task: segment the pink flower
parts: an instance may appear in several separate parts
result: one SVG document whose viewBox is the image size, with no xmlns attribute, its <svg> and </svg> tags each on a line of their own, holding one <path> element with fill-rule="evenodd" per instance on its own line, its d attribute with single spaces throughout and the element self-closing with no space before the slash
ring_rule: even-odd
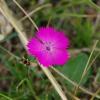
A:
<svg viewBox="0 0 100 100">
<path fill-rule="evenodd" d="M 35 36 L 36 37 L 34 37 L 29 41 L 27 45 L 29 54 L 30 54 L 35 57 L 36 57 L 38 61 L 46 67 L 49 67 L 53 65 L 61 65 L 65 64 L 68 60 L 70 56 L 69 55 L 69 51 L 68 53 L 67 49 L 69 45 L 69 41 L 67 36 L 65 36 L 63 32 L 58 31 L 55 29 L 51 27 L 40 27 Z"/>
</svg>

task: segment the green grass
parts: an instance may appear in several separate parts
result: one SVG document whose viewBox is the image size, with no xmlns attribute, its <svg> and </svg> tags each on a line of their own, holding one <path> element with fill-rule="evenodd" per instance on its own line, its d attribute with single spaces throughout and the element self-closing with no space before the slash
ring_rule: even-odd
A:
<svg viewBox="0 0 100 100">
<path fill-rule="evenodd" d="M 44 3 L 40 5 L 42 5 L 47 3 L 51 3 L 51 6 L 48 7 L 48 6 L 42 9 L 37 11 L 32 15 L 31 16 L 34 20 L 37 26 L 46 26 L 49 20 L 49 25 L 55 27 L 60 30 L 62 30 L 69 36 L 70 40 L 70 47 L 73 51 L 71 55 L 71 59 L 63 66 L 55 66 L 55 71 L 54 69 L 50 70 L 56 79 L 60 84 L 68 98 L 71 99 L 78 98 L 78 97 L 82 100 L 84 96 L 85 99 L 87 99 L 88 94 L 92 99 L 95 94 L 95 98 L 100 99 L 100 92 L 98 92 L 98 94 L 93 90 L 97 90 L 99 86 L 100 82 L 100 65 L 99 60 L 100 62 L 100 57 L 97 58 L 96 55 L 99 55 L 100 52 L 100 40 L 98 43 L 94 48 L 94 54 L 92 54 L 92 50 L 91 48 L 95 42 L 96 39 L 99 39 L 100 31 L 99 27 L 100 25 L 95 21 L 99 18 L 95 16 L 100 12 L 100 7 L 91 0 L 60 0 L 55 4 L 57 5 L 52 5 L 52 0 L 44 0 Z M 40 66 L 28 66 L 24 64 L 20 61 L 23 57 L 31 62 L 37 63 L 36 62 L 35 58 L 32 57 L 27 54 L 23 47 L 15 30 L 14 30 L 10 33 L 12 34 L 7 35 L 3 41 L 0 41 L 0 69 L 4 68 L 4 72 L 1 69 L 0 73 L 0 100 L 50 100 L 55 99 L 60 100 L 60 97 L 48 79 L 43 72 L 39 67 Z M 19 2 L 19 0 L 18 1 L 24 9 L 28 12 L 29 12 L 36 9 L 41 6 L 33 0 L 23 2 Z M 27 34 L 28 38 L 32 37 L 34 34 L 35 30 L 31 23 L 26 19 L 24 20 L 23 21 L 23 25 Z M 9 0 L 7 0 L 8 4 L 11 9 L 16 11 L 16 15 L 18 19 L 22 19 L 24 17 L 23 16 L 22 12 L 17 9 L 20 9 L 16 6 L 15 6 L 13 2 Z M 85 75 L 82 80 L 81 80 L 84 70 L 86 67 L 90 67 L 86 71 Z M 75 87 L 79 87 L 77 90 L 77 94 L 75 95 L 74 96 L 75 88 Z M 86 48 L 89 49 L 87 50 L 89 51 L 80 50 Z M 75 52 L 76 48 L 80 51 L 76 52 Z M 90 61 L 89 55 L 91 54 L 91 58 L 91 60 Z M 91 10 L 92 14 L 90 16 L 89 14 Z M 97 48 L 99 49 L 97 52 L 96 49 Z M 55 72 L 58 70 L 60 72 Z M 83 95 L 83 97 L 80 96 Z M 96 23 L 96 28 L 95 26 Z M 90 64 L 91 66 L 88 65 Z"/>
</svg>

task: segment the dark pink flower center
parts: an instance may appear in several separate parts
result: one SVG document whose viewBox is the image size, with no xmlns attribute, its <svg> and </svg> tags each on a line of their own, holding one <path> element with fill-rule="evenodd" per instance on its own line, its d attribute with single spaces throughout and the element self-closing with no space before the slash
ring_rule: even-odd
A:
<svg viewBox="0 0 100 100">
<path fill-rule="evenodd" d="M 50 47 L 48 45 L 46 48 L 47 51 L 50 51 Z"/>
</svg>

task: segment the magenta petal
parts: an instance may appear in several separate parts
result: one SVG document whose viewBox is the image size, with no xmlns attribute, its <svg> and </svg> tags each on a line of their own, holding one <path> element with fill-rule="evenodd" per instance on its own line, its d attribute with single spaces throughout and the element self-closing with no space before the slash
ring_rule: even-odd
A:
<svg viewBox="0 0 100 100">
<path fill-rule="evenodd" d="M 46 67 L 48 67 L 52 65 L 53 64 L 53 60 L 51 56 L 51 54 L 44 52 L 41 53 L 41 54 L 37 56 L 38 61 L 39 59 L 40 64 L 42 64 Z"/>
<path fill-rule="evenodd" d="M 48 27 L 46 28 L 41 27 L 40 29 L 39 27 L 39 31 L 38 31 L 36 36 L 38 37 L 43 41 L 49 42 L 47 41 L 51 42 L 52 41 L 57 48 L 68 48 L 69 44 L 69 39 L 65 36 L 63 32 L 59 32 L 53 28 Z M 41 35 L 41 33 L 42 33 L 42 34 Z"/>
<path fill-rule="evenodd" d="M 62 32 L 58 31 L 55 29 L 51 27 L 43 27 L 39 28 L 39 29 L 36 34 L 35 37 L 30 40 L 27 45 L 28 51 L 32 56 L 36 57 L 38 61 L 46 67 L 49 67 L 53 65 L 61 65 L 65 64 L 68 60 L 70 56 L 69 55 L 68 51 L 66 49 L 68 48 L 69 44 L 69 40 L 67 36 L 64 36 L 66 35 Z"/>
<path fill-rule="evenodd" d="M 53 52 L 52 58 L 55 65 L 63 65 L 69 60 L 70 56 L 71 55 L 67 52 L 69 51 L 63 50 L 56 50 L 54 54 Z"/>
<path fill-rule="evenodd" d="M 58 48 L 68 48 L 69 46 L 69 39 L 64 35 L 65 34 L 61 32 L 57 34 L 59 35 L 57 36 L 55 36 L 55 42 L 56 40 L 55 46 Z"/>
<path fill-rule="evenodd" d="M 39 28 L 39 30 L 36 35 L 37 37 L 40 38 L 41 40 L 46 42 L 53 40 L 53 37 L 52 36 L 54 35 L 54 29 L 52 28 L 47 27 L 47 28 L 41 27 L 41 28 Z M 41 34 L 42 33 L 42 34 Z M 52 38 L 51 37 L 52 37 Z"/>
<path fill-rule="evenodd" d="M 44 49 L 43 44 L 40 43 L 36 38 L 32 38 L 27 45 L 28 49 L 28 52 L 34 56 L 36 56 L 38 52 L 40 52 Z"/>
</svg>

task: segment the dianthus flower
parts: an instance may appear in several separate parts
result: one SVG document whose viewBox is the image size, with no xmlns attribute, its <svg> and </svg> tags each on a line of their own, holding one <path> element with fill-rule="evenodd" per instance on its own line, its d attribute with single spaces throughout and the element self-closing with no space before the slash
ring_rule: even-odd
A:
<svg viewBox="0 0 100 100">
<path fill-rule="evenodd" d="M 27 45 L 28 50 L 29 54 L 35 57 L 36 57 L 36 58 L 39 62 L 41 64 L 45 66 L 45 67 L 49 67 L 55 65 L 64 65 L 68 60 L 70 56 L 69 55 L 69 51 L 68 53 L 67 49 L 69 45 L 69 40 L 67 36 L 64 35 L 66 34 L 62 33 L 64 32 L 58 31 L 55 29 L 51 27 L 40 27 L 38 31 L 36 32 L 35 36 L 31 39 L 29 41 Z"/>
</svg>

